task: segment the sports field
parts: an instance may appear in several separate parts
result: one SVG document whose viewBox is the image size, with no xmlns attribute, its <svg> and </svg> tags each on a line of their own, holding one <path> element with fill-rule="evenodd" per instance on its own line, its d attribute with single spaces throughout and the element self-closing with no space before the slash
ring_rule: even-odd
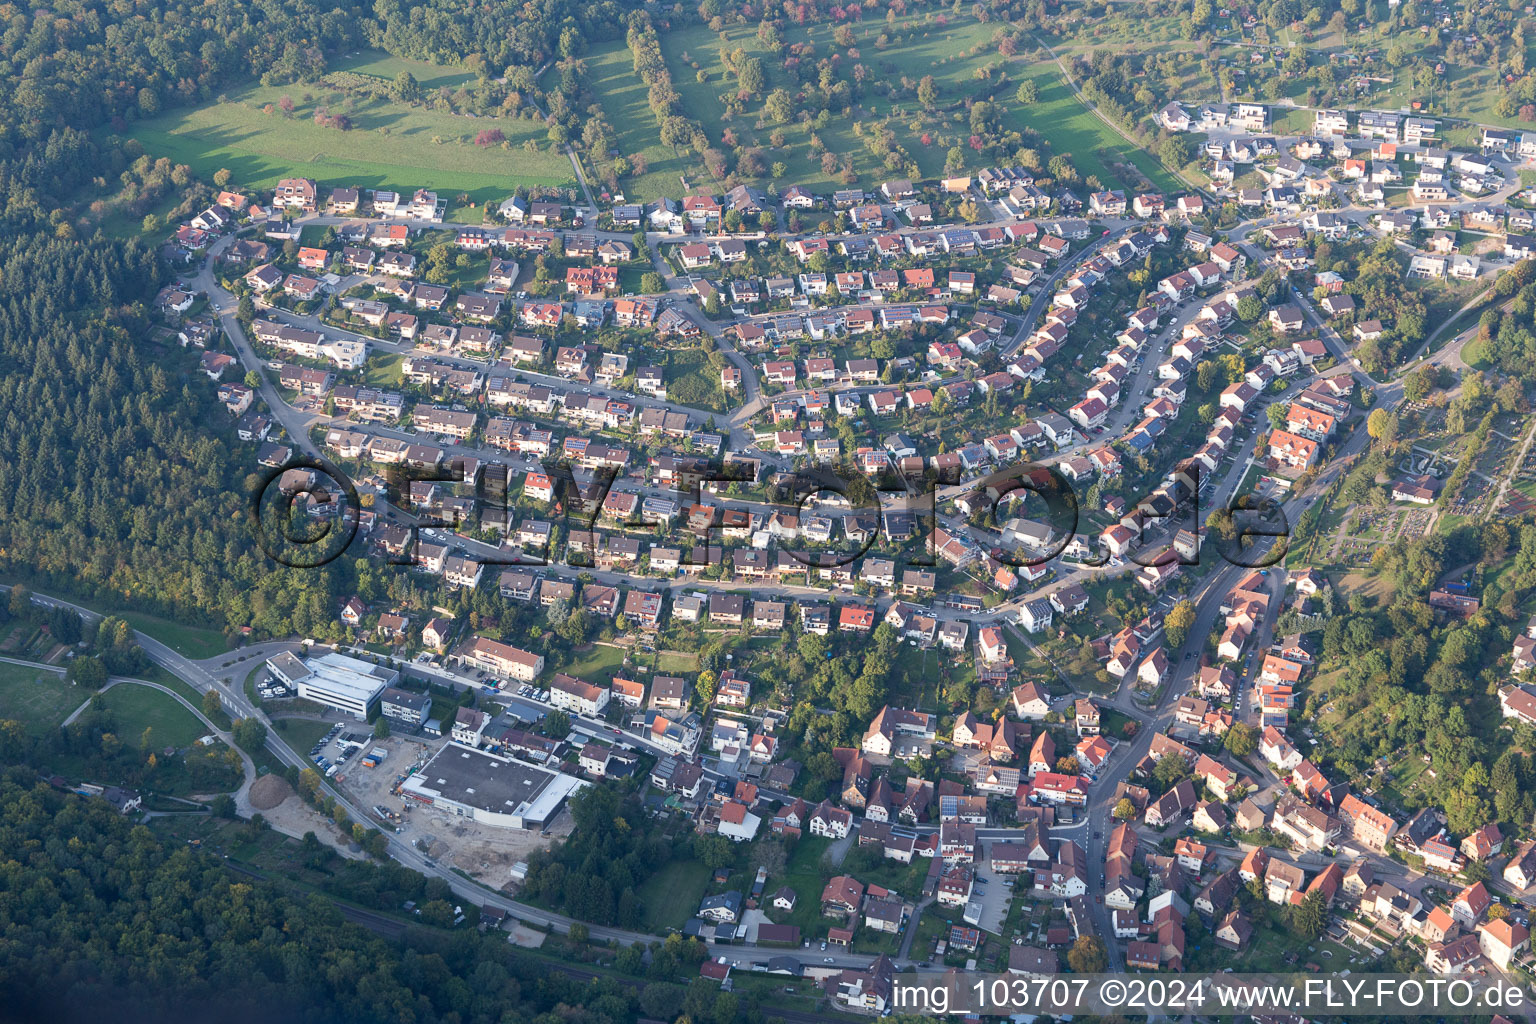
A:
<svg viewBox="0 0 1536 1024">
<path fill-rule="evenodd" d="M 567 157 L 548 142 L 541 121 L 504 117 L 475 117 L 346 92 L 324 85 L 252 86 L 225 94 L 216 102 L 132 124 L 126 133 L 141 142 L 150 155 L 189 165 L 205 181 L 221 168 L 230 169 L 234 183 L 244 187 L 266 187 L 287 176 L 311 177 L 323 185 L 412 191 L 425 186 L 453 198 L 465 192 L 476 205 L 503 200 L 517 185 L 556 185 L 574 182 L 574 175 Z M 411 71 L 427 96 L 441 88 L 453 88 L 469 77 L 456 69 L 376 54 L 363 54 L 335 69 L 391 81 L 401 69 Z M 318 125 L 313 117 L 319 107 L 350 118 L 354 126 L 349 131 Z M 473 141 L 479 130 L 500 128 L 507 142 L 478 148 Z M 279 108 L 285 96 L 294 104 L 291 115 Z M 530 138 L 538 142 L 537 153 L 523 148 Z"/>
</svg>

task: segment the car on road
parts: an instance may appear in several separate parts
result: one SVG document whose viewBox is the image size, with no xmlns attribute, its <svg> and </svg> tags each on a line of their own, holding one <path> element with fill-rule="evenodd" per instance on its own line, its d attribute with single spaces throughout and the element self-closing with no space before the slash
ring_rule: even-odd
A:
<svg viewBox="0 0 1536 1024">
<path fill-rule="evenodd" d="M 823 962 L 827 964 L 833 964 L 835 961 L 833 957 L 826 957 Z"/>
</svg>

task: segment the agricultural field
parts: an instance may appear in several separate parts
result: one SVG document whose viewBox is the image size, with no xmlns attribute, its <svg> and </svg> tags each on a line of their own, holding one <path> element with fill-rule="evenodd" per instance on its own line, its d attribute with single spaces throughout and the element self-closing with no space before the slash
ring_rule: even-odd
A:
<svg viewBox="0 0 1536 1024">
<path fill-rule="evenodd" d="M 226 93 L 213 103 L 133 123 L 126 134 L 139 141 L 150 155 L 189 165 L 197 176 L 208 181 L 219 168 L 229 168 L 235 183 L 245 187 L 266 187 L 287 176 L 311 177 L 324 186 L 352 186 L 410 191 L 427 186 L 451 198 L 464 194 L 477 206 L 503 199 L 518 185 L 559 185 L 574 182 L 568 159 L 547 141 L 541 121 L 503 117 L 474 117 L 345 92 L 321 82 L 312 85 L 252 86 Z M 392 81 L 398 72 L 408 69 L 426 92 L 454 87 L 471 77 L 462 72 L 422 62 L 367 53 L 338 67 L 335 72 Z M 316 124 L 314 114 L 321 108 L 348 116 L 354 125 L 348 132 Z M 488 128 L 501 129 L 507 142 L 482 148 L 474 144 L 475 133 Z M 289 116 L 279 108 L 285 96 L 294 104 Z M 537 153 L 523 148 L 528 139 L 538 141 Z"/>
</svg>

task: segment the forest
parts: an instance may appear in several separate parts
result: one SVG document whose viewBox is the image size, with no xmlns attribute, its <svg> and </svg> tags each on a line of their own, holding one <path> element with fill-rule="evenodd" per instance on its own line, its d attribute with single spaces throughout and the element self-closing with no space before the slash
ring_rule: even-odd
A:
<svg viewBox="0 0 1536 1024">
<path fill-rule="evenodd" d="M 0 242 L 0 468 L 0 570 L 87 597 L 111 595 L 111 604 L 131 602 L 205 620 L 263 592 L 234 585 L 234 571 L 263 578 L 269 571 L 247 543 L 241 488 L 245 474 L 227 440 L 207 427 L 224 419 L 210 390 L 194 379 L 193 357 L 152 344 L 143 300 L 157 291 L 162 273 L 154 252 L 140 243 L 104 240 L 83 244 L 33 234 Z"/>
<path fill-rule="evenodd" d="M 233 875 L 218 856 L 166 841 L 149 827 L 123 819 L 104 802 L 61 793 L 14 766 L 0 774 L 0 942 L 0 989 L 8 995 L 0 1020 L 73 1022 L 112 1019 L 128 1024 L 175 1019 L 216 1019 L 234 1024 L 274 1021 L 503 1022 L 507 1024 L 607 1024 L 692 1011 L 694 1020 L 716 1024 L 763 1019 L 757 1011 L 719 1000 L 718 990 L 697 993 L 669 983 L 631 984 L 569 976 L 509 944 L 502 933 L 408 927 L 399 943 L 388 941 L 345 921 L 336 906 L 321 894 L 295 895 L 266 880 Z M 402 898 L 451 899 L 445 884 L 396 867 L 350 867 L 349 897 L 365 899 L 369 887 L 394 909 Z"/>
</svg>

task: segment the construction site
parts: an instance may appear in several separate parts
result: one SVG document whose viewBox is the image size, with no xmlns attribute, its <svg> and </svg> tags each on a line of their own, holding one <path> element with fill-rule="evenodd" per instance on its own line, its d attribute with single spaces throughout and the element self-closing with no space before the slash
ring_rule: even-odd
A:
<svg viewBox="0 0 1536 1024">
<path fill-rule="evenodd" d="M 449 810 L 429 806 L 401 795 L 401 785 L 445 746 L 446 741 L 410 736 L 392 736 L 370 742 L 368 749 L 383 748 L 384 756 L 374 767 L 366 767 L 364 758 L 335 780 L 358 808 L 369 811 L 369 825 L 393 832 L 438 863 L 453 867 L 494 888 L 507 888 L 511 884 L 513 866 L 571 833 L 573 825 L 568 809 L 563 808 L 540 830 L 487 825 Z"/>
</svg>

